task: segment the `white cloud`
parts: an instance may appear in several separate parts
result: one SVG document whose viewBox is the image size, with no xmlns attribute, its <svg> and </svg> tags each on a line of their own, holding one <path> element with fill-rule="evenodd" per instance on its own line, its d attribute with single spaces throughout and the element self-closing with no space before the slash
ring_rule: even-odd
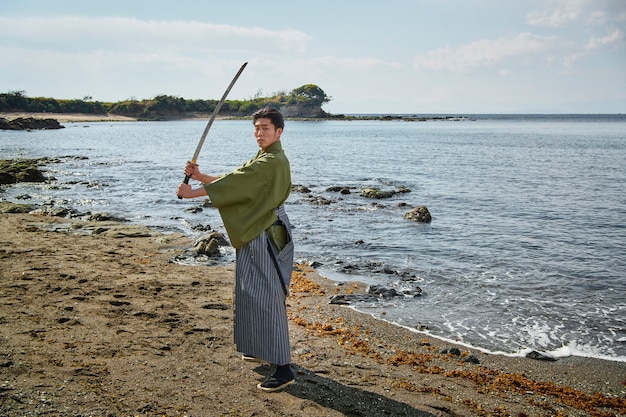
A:
<svg viewBox="0 0 626 417">
<path fill-rule="evenodd" d="M 580 59 L 585 56 L 586 56 L 586 53 L 580 52 L 569 55 L 565 56 L 564 56 L 561 61 L 562 64 L 565 70 L 565 73 L 568 73 L 572 71 L 575 63 Z"/>
<path fill-rule="evenodd" d="M 425 55 L 417 56 L 414 61 L 414 67 L 418 70 L 423 70 L 461 72 L 466 72 L 476 68 L 491 66 L 511 57 L 527 57 L 553 48 L 557 42 L 556 38 L 536 35 L 527 32 L 520 34 L 513 38 L 503 38 L 492 40 L 479 40 L 453 49 L 449 47 L 441 48 L 429 52 Z"/>
<path fill-rule="evenodd" d="M 625 39 L 624 33 L 620 29 L 616 29 L 606 36 L 596 37 L 592 37 L 581 50 L 570 54 L 563 57 L 561 62 L 567 73 L 573 71 L 575 63 L 580 60 L 603 48 L 607 48 L 620 43 Z"/>
<path fill-rule="evenodd" d="M 101 100 L 112 100 L 134 96 L 144 98 L 163 93 L 195 98 L 205 96 L 222 88 L 221 81 L 232 78 L 232 73 L 245 61 L 271 60 L 284 66 L 285 62 L 305 55 L 311 36 L 295 29 L 271 30 L 265 28 L 210 24 L 194 21 L 162 21 L 117 17 L 34 17 L 0 18 L 0 51 L 6 59 L 0 60 L 1 87 L 12 89 L 18 88 L 39 94 L 54 95 L 52 86 L 63 89 L 63 95 L 55 94 L 60 98 L 73 98 L 87 89 Z M 260 74 L 259 68 L 249 65 L 245 79 L 258 84 L 248 89 L 258 89 L 259 82 L 269 77 Z M 281 76 L 278 70 L 275 75 L 285 88 L 296 88 Z M 236 90 L 247 85 L 243 79 Z"/>
<path fill-rule="evenodd" d="M 625 39 L 624 31 L 623 33 L 620 29 L 615 29 L 609 34 L 605 36 L 601 37 L 595 37 L 591 38 L 587 44 L 586 49 L 591 50 L 600 48 L 621 42 Z"/>
<path fill-rule="evenodd" d="M 51 49 L 73 51 L 96 50 L 134 51 L 140 53 L 144 51 L 168 51 L 172 54 L 176 55 L 195 50 L 200 51 L 230 50 L 236 52 L 264 49 L 269 52 L 304 53 L 311 38 L 303 32 L 291 29 L 275 31 L 257 27 L 245 27 L 204 23 L 195 21 L 166 21 L 144 20 L 122 17 L 103 17 L 99 18 L 66 16 L 62 17 L 0 18 L 0 38 L 3 44 L 17 47 L 32 48 L 45 47 Z"/>
<path fill-rule="evenodd" d="M 526 21 L 528 25 L 556 28 L 561 28 L 573 25 L 581 25 L 604 26 L 626 21 L 626 3 L 622 0 L 549 0 L 542 3 L 544 8 L 528 12 Z"/>
<path fill-rule="evenodd" d="M 574 22 L 579 18 L 581 10 L 580 2 L 575 1 L 560 0 L 556 1 L 550 1 L 546 2 L 547 9 L 530 12 L 527 16 L 527 23 L 532 26 L 562 27 Z"/>
</svg>

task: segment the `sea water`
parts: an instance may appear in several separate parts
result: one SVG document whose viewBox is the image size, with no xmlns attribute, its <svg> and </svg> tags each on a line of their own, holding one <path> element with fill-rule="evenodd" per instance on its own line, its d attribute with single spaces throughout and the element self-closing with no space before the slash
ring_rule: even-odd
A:
<svg viewBox="0 0 626 417">
<path fill-rule="evenodd" d="M 291 163 L 293 183 L 301 186 L 285 203 L 293 224 L 297 259 L 319 263 L 319 272 L 338 282 L 355 280 L 410 292 L 420 288 L 423 294 L 356 304 L 354 308 L 397 325 L 493 353 L 520 355 L 533 349 L 557 356 L 576 355 L 626 362 L 626 115 L 466 115 L 453 120 L 401 121 L 288 121 L 281 141 Z M 80 212 L 104 212 L 165 231 L 176 231 L 199 237 L 193 226 L 202 224 L 224 232 L 217 210 L 206 208 L 198 213 L 199 200 L 177 200 L 174 189 L 183 178 L 184 163 L 190 158 L 207 121 L 170 121 L 162 122 L 122 122 L 66 123 L 62 130 L 22 132 L 0 131 L 1 158 L 58 156 L 60 162 L 47 165 L 47 175 L 57 178 L 53 184 L 21 184 L 2 188 L 1 199 L 53 207 L 70 207 Z M 203 173 L 226 173 L 257 153 L 250 120 L 217 120 L 212 127 L 198 160 Z M 427 206 L 433 222 L 421 225 L 404 219 L 404 214 L 417 205 Z M 360 196 L 361 188 L 377 188 L 383 191 L 411 190 L 386 199 L 374 200 Z M 330 186 L 350 190 L 347 194 L 329 191 Z M 225 251 L 222 262 L 232 262 L 232 252 Z"/>
</svg>

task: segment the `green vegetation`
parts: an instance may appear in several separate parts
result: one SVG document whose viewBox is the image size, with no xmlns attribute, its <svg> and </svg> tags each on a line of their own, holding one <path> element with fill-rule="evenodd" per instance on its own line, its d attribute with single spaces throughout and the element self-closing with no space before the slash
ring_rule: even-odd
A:
<svg viewBox="0 0 626 417">
<path fill-rule="evenodd" d="M 13 91 L 5 94 L 0 94 L 0 112 L 9 112 L 58 113 L 77 113 L 100 114 L 106 114 L 107 110 L 103 102 L 89 101 L 89 96 L 82 100 L 60 100 L 40 97 L 34 98 L 28 98 L 23 91 Z"/>
<path fill-rule="evenodd" d="M 65 100 L 41 97 L 28 98 L 24 91 L 11 91 L 7 93 L 0 94 L 0 112 L 69 113 L 103 114 L 112 114 L 143 119 L 176 118 L 192 113 L 199 113 L 210 114 L 216 107 L 218 100 L 189 100 L 179 97 L 164 95 L 160 95 L 150 99 L 137 100 L 131 99 L 113 103 L 94 101 L 88 96 L 81 99 Z M 227 100 L 220 110 L 220 114 L 232 116 L 248 116 L 262 107 L 269 106 L 280 108 L 287 106 L 300 107 L 306 109 L 321 109 L 322 105 L 331 100 L 321 88 L 313 84 L 307 84 L 288 92 L 278 92 L 269 97 L 261 97 L 261 93 L 257 93 L 253 98 L 246 100 Z"/>
</svg>

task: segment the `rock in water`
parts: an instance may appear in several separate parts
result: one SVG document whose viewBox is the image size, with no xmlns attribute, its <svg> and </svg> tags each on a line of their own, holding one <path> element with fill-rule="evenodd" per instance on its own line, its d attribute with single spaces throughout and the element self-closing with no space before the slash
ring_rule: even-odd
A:
<svg viewBox="0 0 626 417">
<path fill-rule="evenodd" d="M 430 212 L 426 206 L 418 206 L 413 209 L 405 214 L 404 218 L 412 221 L 424 223 L 430 223 L 432 219 Z"/>
<path fill-rule="evenodd" d="M 31 118 L 22 118 L 21 117 L 11 120 L 0 118 L 0 130 L 37 130 L 60 129 L 65 128 L 55 119 L 49 118 L 45 119 Z"/>
</svg>

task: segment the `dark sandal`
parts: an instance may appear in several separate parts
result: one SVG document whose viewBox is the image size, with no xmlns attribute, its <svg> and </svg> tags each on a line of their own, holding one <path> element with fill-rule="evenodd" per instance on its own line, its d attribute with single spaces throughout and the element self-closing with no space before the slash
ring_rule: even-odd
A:
<svg viewBox="0 0 626 417">
<path fill-rule="evenodd" d="M 281 390 L 291 384 L 295 382 L 295 378 L 290 379 L 286 380 L 282 379 L 278 379 L 273 376 L 271 376 L 261 383 L 257 384 L 257 388 L 267 392 L 273 392 Z"/>
</svg>

